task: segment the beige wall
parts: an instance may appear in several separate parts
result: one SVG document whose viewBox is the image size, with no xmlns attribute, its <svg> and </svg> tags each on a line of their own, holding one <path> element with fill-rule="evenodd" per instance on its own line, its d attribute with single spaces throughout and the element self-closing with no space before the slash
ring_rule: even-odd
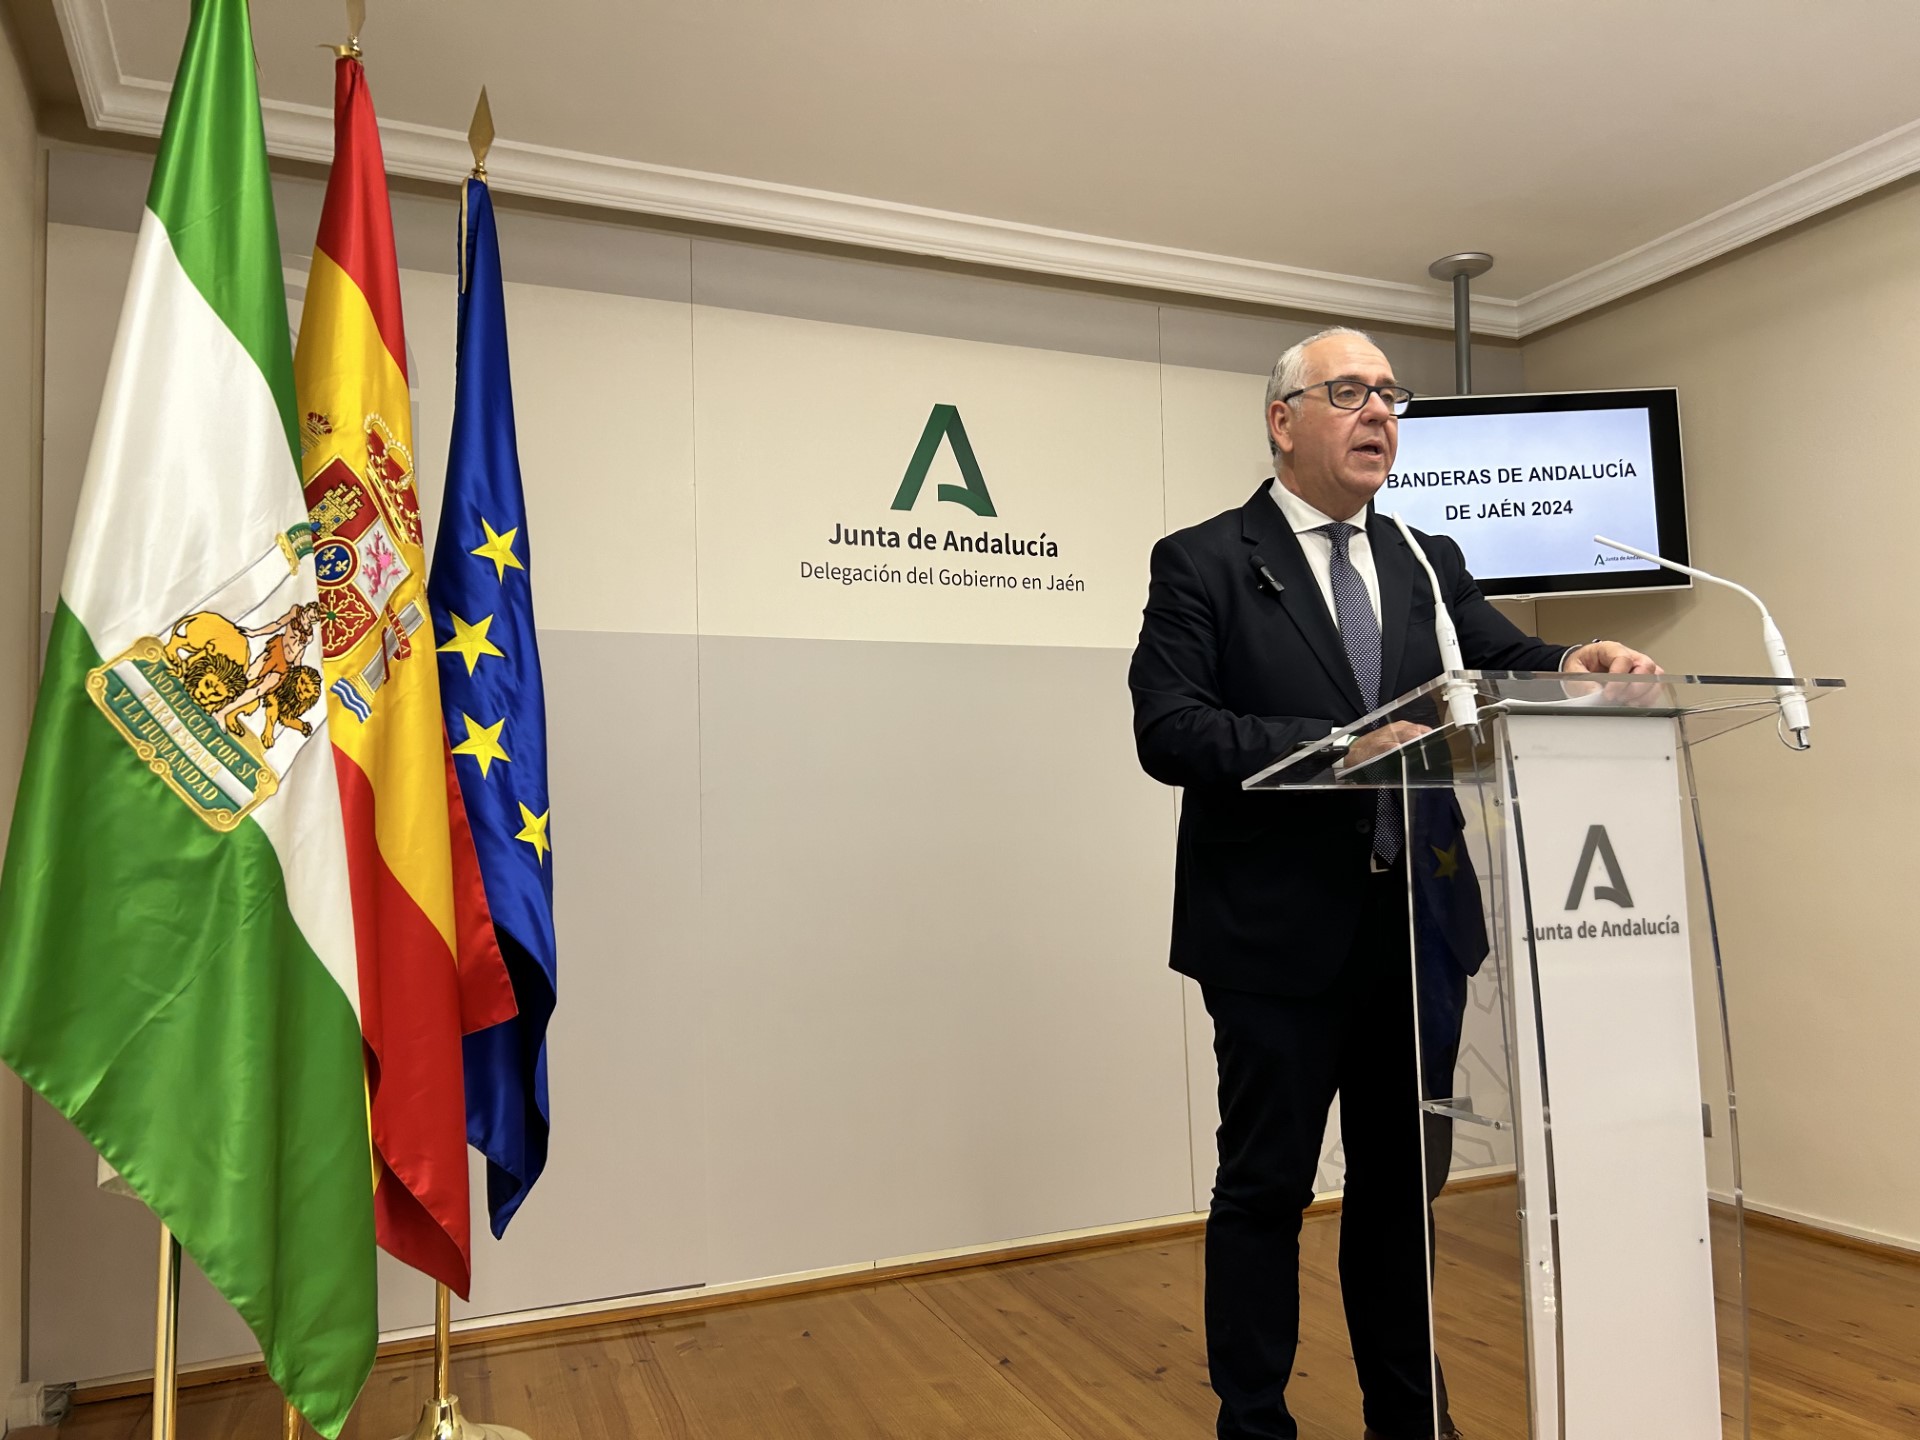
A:
<svg viewBox="0 0 1920 1440">
<path fill-rule="evenodd" d="M 33 583 L 36 547 L 40 237 L 44 230 L 39 147 L 33 110 L 18 56 L 4 27 L 0 27 L 0 514 L 7 518 L 0 526 L 0 814 L 10 814 L 30 710 L 37 636 Z M 0 1394 L 21 1379 L 24 1116 L 22 1088 L 11 1075 L 0 1069 Z"/>
<path fill-rule="evenodd" d="M 1815 750 L 1794 756 L 1759 725 L 1702 750 L 1700 781 L 1726 960 L 1749 1198 L 1764 1207 L 1851 1231 L 1920 1245 L 1920 1069 L 1910 1035 L 1920 996 L 1911 896 L 1920 853 L 1913 826 L 1915 771 L 1906 761 L 1920 680 L 1910 652 L 1920 494 L 1911 423 L 1920 369 L 1920 188 L 1910 183 L 1525 345 L 1523 355 L 1529 389 L 1679 386 L 1695 563 L 1756 588 L 1770 604 L 1801 672 L 1846 677 L 1850 691 L 1815 708 Z M 1652 598 L 1541 602 L 1541 625 L 1551 634 L 1618 634 L 1653 652 L 1668 669 L 1751 673 L 1763 666 L 1756 615 L 1727 591 Z"/>
</svg>

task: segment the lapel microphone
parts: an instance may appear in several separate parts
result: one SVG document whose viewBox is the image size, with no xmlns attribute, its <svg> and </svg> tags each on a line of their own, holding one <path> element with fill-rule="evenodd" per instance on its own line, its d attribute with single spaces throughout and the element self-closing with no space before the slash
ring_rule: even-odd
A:
<svg viewBox="0 0 1920 1440">
<path fill-rule="evenodd" d="M 1279 597 L 1284 589 L 1283 584 L 1274 576 L 1261 555 L 1255 554 L 1250 557 L 1250 563 L 1256 574 L 1256 588 L 1269 590 L 1275 597 Z"/>
</svg>

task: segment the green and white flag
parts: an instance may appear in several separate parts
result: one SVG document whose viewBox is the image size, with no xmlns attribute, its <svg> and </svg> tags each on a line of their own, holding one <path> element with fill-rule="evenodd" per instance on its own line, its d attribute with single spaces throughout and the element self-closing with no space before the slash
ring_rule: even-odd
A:
<svg viewBox="0 0 1920 1440">
<path fill-rule="evenodd" d="M 245 0 L 195 0 L 150 189 L 79 506 L 0 886 L 0 1057 L 86 1134 L 249 1323 L 279 1386 L 323 1435 L 337 1435 L 372 1364 L 377 1337 L 373 1187 L 346 852 L 321 687 L 321 615 L 300 475 L 287 309 Z"/>
</svg>

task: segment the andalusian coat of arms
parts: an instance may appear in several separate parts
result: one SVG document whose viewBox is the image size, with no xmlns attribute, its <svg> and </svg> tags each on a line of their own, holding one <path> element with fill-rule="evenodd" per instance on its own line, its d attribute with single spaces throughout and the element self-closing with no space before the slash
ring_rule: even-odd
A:
<svg viewBox="0 0 1920 1440">
<path fill-rule="evenodd" d="M 276 790 L 294 754 L 324 720 L 319 647 L 322 612 L 301 572 L 301 561 L 312 552 L 310 527 L 301 523 L 273 540 L 251 565 L 157 636 L 143 637 L 118 656 L 88 673 L 88 693 L 143 761 L 215 830 L 229 831 Z"/>
</svg>

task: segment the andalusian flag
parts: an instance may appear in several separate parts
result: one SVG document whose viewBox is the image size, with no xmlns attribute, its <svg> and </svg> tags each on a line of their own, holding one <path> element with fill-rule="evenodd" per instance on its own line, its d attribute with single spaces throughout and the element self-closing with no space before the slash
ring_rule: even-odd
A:
<svg viewBox="0 0 1920 1440">
<path fill-rule="evenodd" d="M 440 657 L 443 700 L 451 733 L 494 736 L 486 750 L 463 744 L 456 769 L 473 830 L 497 937 L 511 977 L 519 1014 L 465 1039 L 468 1140 L 487 1158 L 490 1227 L 500 1236 L 543 1170 L 548 1150 L 547 1025 L 555 1007 L 557 974 L 544 694 L 532 597 L 532 553 L 517 451 L 500 259 L 490 193 L 477 178 L 465 186 L 453 431 L 429 593 Z"/>
<path fill-rule="evenodd" d="M 464 1297 L 470 1285 L 470 1210 L 461 1045 L 463 1032 L 498 1023 L 515 1012 L 447 751 L 427 606 L 398 272 L 379 135 L 362 65 L 351 53 L 337 60 L 335 154 L 312 265 L 295 360 L 304 477 L 322 602 L 326 689 L 352 884 L 374 1152 L 379 1166 L 374 1201 L 379 1244 Z"/>
<path fill-rule="evenodd" d="M 346 855 L 321 679 L 312 543 L 297 468 L 286 303 L 245 0 L 196 0 L 156 162 L 73 534 L 0 889 L 0 1057 L 79 1127 L 252 1326 L 272 1377 L 322 1434 L 336 1436 L 370 1368 L 376 1344 L 374 1221 Z"/>
</svg>

